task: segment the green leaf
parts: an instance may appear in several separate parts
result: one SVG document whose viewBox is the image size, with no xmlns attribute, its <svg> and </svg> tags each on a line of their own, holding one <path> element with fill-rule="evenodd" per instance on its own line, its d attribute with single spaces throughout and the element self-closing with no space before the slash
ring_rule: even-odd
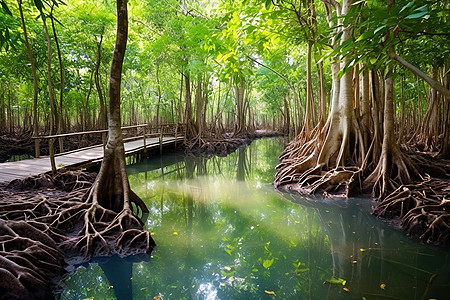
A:
<svg viewBox="0 0 450 300">
<path fill-rule="evenodd" d="M 38 10 L 42 13 L 43 8 L 43 4 L 41 0 L 34 0 L 35 5 Z"/>
<path fill-rule="evenodd" d="M 310 271 L 310 268 L 305 268 L 301 269 L 297 269 L 296 271 L 297 275 L 299 275 L 306 272 Z"/>
<path fill-rule="evenodd" d="M 367 0 L 362 0 L 358 1 L 352 4 L 353 6 L 356 5 L 357 5 L 366 1 Z"/>
<path fill-rule="evenodd" d="M 370 58 L 370 62 L 373 66 L 377 61 L 377 59 L 375 58 Z"/>
<path fill-rule="evenodd" d="M 410 15 L 404 18 L 407 19 L 416 19 L 422 17 L 428 13 L 428 11 L 420 11 L 422 12 L 415 13 Z"/>
<path fill-rule="evenodd" d="M 6 13 L 7 14 L 11 16 L 12 16 L 12 14 L 5 2 L 6 1 L 1 0 L 3 1 L 0 1 L 0 3 L 2 7 Z"/>
<path fill-rule="evenodd" d="M 414 11 L 423 12 L 428 12 L 428 10 L 427 5 L 424 5 L 420 7 L 415 9 Z"/>
<path fill-rule="evenodd" d="M 371 31 L 367 31 L 360 35 L 356 41 L 356 42 L 367 39 L 368 38 L 374 35 L 373 34 Z"/>
<path fill-rule="evenodd" d="M 324 282 L 325 284 L 329 284 L 344 285 L 346 284 L 346 280 L 344 280 L 344 279 L 333 276 L 332 278 Z"/>
<path fill-rule="evenodd" d="M 384 27 L 385 29 L 387 25 L 385 25 L 387 24 L 383 25 L 377 28 L 374 32 L 375 35 L 380 31 L 384 29 Z"/>
<path fill-rule="evenodd" d="M 402 8 L 399 13 L 403 12 L 405 10 L 410 7 L 414 4 L 414 1 L 412 1 L 410 2 L 404 6 Z"/>
<path fill-rule="evenodd" d="M 263 265 L 263 267 L 267 269 L 268 268 L 273 264 L 274 260 L 274 258 L 270 259 L 272 260 L 264 260 Z"/>
</svg>

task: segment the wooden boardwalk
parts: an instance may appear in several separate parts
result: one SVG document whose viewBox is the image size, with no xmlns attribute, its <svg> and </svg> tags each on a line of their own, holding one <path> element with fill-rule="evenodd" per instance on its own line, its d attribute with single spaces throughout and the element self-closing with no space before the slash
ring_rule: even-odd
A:
<svg viewBox="0 0 450 300">
<path fill-rule="evenodd" d="M 27 177 L 44 173 L 51 171 L 51 164 L 49 156 L 12 162 L 0 163 L 0 183 L 9 182 L 15 179 L 23 179 Z M 103 145 L 95 146 L 72 151 L 55 156 L 55 160 L 57 168 L 64 167 L 81 167 L 91 164 L 99 163 L 103 157 Z M 144 137 L 130 142 L 124 142 L 126 156 L 132 155 L 144 150 Z M 181 144 L 185 138 L 181 137 L 163 137 L 162 144 L 163 146 L 172 145 L 176 142 Z M 146 138 L 146 149 L 157 149 L 160 147 L 159 138 Z"/>
</svg>

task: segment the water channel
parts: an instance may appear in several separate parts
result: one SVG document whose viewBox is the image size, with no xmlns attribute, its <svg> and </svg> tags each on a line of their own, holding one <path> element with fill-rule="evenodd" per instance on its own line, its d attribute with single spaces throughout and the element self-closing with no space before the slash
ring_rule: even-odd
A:
<svg viewBox="0 0 450 300">
<path fill-rule="evenodd" d="M 319 299 L 450 299 L 450 251 L 409 239 L 404 232 L 393 229 L 370 214 L 371 201 L 366 199 L 330 200 L 307 198 L 294 194 L 280 192 L 273 189 L 272 182 L 279 154 L 283 148 L 283 139 L 258 139 L 249 146 L 242 148 L 226 157 L 199 158 L 172 154 L 127 166 L 131 187 L 146 203 L 150 211 L 145 223 L 158 245 L 145 261 L 134 258 L 123 260 L 118 258 L 102 259 L 80 268 L 67 279 L 60 299 Z"/>
</svg>

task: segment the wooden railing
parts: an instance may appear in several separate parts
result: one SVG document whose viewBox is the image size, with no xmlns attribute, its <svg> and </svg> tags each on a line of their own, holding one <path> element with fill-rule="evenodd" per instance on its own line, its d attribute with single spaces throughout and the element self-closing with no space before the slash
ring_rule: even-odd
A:
<svg viewBox="0 0 450 300">
<path fill-rule="evenodd" d="M 124 138 L 124 142 L 143 138 L 144 144 L 144 153 L 148 152 L 147 151 L 146 138 L 159 137 L 160 154 L 162 153 L 163 143 L 163 136 L 175 136 L 175 148 L 176 146 L 178 137 L 185 137 L 185 123 L 178 123 L 174 124 L 170 123 L 171 124 L 163 124 L 156 126 L 149 124 L 144 124 L 121 127 L 122 131 L 136 129 L 136 135 L 131 137 Z M 35 157 L 40 158 L 40 144 L 42 140 L 48 140 L 49 146 L 49 154 L 51 163 L 52 171 L 56 172 L 55 156 L 69 153 L 71 151 L 55 154 L 54 147 L 54 141 L 68 137 L 97 134 L 101 134 L 102 138 L 103 147 L 107 146 L 106 145 L 108 130 L 100 130 L 81 132 L 68 133 L 62 134 L 43 136 L 36 136 L 31 138 L 35 140 Z M 89 148 L 88 146 L 83 149 Z M 142 130 L 142 133 L 138 131 Z M 96 147 L 96 145 L 90 147 Z"/>
</svg>

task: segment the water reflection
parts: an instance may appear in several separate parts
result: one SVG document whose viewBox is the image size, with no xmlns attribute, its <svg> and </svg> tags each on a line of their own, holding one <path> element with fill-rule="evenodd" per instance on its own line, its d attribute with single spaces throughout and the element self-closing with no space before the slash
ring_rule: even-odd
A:
<svg viewBox="0 0 450 300">
<path fill-rule="evenodd" d="M 366 199 L 352 199 L 348 201 L 315 200 L 273 190 L 271 184 L 278 155 L 282 148 L 281 142 L 275 139 L 257 141 L 224 158 L 179 157 L 174 155 L 129 166 L 130 181 L 134 191 L 144 199 L 150 211 L 146 224 L 157 244 L 149 262 L 136 262 L 132 268 L 132 294 L 135 299 L 361 299 L 444 299 L 450 290 L 449 252 L 408 240 L 402 232 L 393 230 L 370 215 L 370 202 Z M 107 288 L 111 285 L 101 269 L 94 264 L 87 269 L 81 269 L 68 279 L 63 299 L 82 299 L 91 297 L 102 299 L 115 297 Z M 90 288 L 93 282 L 98 282 L 96 295 Z M 124 267 L 123 275 L 129 272 L 129 267 Z M 120 268 L 109 273 L 120 273 Z"/>
</svg>

